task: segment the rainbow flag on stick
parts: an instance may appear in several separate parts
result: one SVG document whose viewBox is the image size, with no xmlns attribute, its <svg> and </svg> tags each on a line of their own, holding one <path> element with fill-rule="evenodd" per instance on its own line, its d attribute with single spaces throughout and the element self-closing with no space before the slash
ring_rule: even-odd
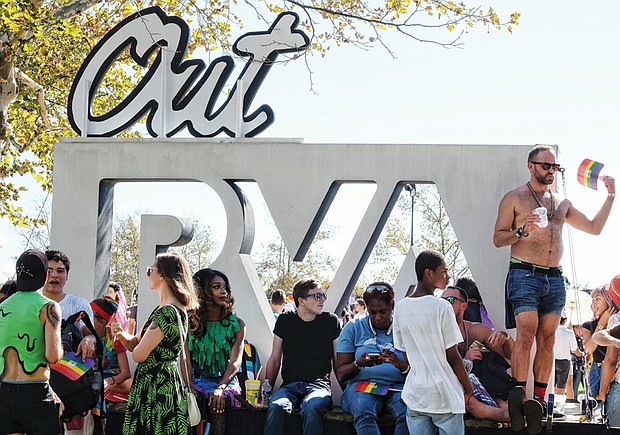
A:
<svg viewBox="0 0 620 435">
<path fill-rule="evenodd" d="M 74 352 L 68 352 L 56 363 L 50 365 L 50 368 L 62 374 L 72 381 L 74 381 L 78 379 L 91 368 L 95 366 L 95 362 L 92 358 L 88 358 L 83 363 L 81 356 L 76 356 Z"/>
<path fill-rule="evenodd" d="M 377 384 L 379 383 L 368 381 L 359 381 L 355 387 L 355 390 L 359 392 L 363 392 L 382 396 L 386 395 L 389 389 L 389 385 Z"/>
<path fill-rule="evenodd" d="M 579 183 L 587 187 L 597 190 L 598 178 L 601 171 L 605 164 L 588 159 L 584 159 L 579 167 L 577 175 L 577 179 Z"/>
</svg>

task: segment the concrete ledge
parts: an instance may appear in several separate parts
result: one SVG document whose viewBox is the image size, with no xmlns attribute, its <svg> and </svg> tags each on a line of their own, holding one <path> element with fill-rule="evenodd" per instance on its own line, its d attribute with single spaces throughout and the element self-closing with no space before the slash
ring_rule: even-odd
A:
<svg viewBox="0 0 620 435">
<path fill-rule="evenodd" d="M 227 433 L 234 434 L 263 434 L 262 430 L 264 425 L 266 414 L 266 408 L 257 407 L 253 409 L 234 409 L 226 411 L 226 419 Z M 326 413 L 323 417 L 323 433 L 336 435 L 343 434 L 356 434 L 353 424 L 353 419 L 350 413 L 342 411 L 338 406 L 331 411 Z M 500 423 L 489 420 L 478 420 L 466 418 L 465 423 L 467 429 L 477 430 L 480 429 L 509 429 L 509 425 L 505 423 Z M 294 410 L 287 424 L 287 434 L 292 435 L 302 434 L 301 417 L 298 410 Z M 396 420 L 389 414 L 380 415 L 379 422 L 379 428 L 382 434 L 392 434 Z"/>
<path fill-rule="evenodd" d="M 226 428 L 228 434 L 263 435 L 263 430 L 266 414 L 266 408 L 257 407 L 253 409 L 234 409 L 226 411 Z M 486 420 L 476 419 L 466 416 L 465 421 L 465 435 L 500 435 L 527 434 L 527 428 L 520 432 L 512 432 L 509 424 Z M 352 416 L 337 407 L 323 416 L 323 433 L 327 435 L 355 435 Z M 558 435 L 596 435 L 619 434 L 620 430 L 614 430 L 608 429 L 602 424 L 566 422 L 554 422 L 551 433 Z M 298 410 L 294 410 L 286 425 L 286 435 L 302 435 L 301 417 Z M 379 428 L 382 435 L 389 435 L 393 433 L 394 427 L 394 418 L 389 415 L 382 415 L 379 420 Z"/>
</svg>

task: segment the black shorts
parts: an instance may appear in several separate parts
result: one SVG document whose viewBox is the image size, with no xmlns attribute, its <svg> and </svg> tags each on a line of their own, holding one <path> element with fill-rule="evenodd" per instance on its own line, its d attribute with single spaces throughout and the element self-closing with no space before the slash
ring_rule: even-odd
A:
<svg viewBox="0 0 620 435">
<path fill-rule="evenodd" d="M 563 360 L 565 359 L 560 360 L 556 359 L 555 362 L 555 387 L 562 389 L 566 387 L 568 377 L 571 370 L 571 360 Z"/>
<path fill-rule="evenodd" d="M 54 401 L 52 391 L 48 382 L 40 383 L 14 383 L 0 382 L 0 434 L 15 433 L 26 433 L 30 435 L 58 435 L 60 431 L 58 409 Z"/>
</svg>

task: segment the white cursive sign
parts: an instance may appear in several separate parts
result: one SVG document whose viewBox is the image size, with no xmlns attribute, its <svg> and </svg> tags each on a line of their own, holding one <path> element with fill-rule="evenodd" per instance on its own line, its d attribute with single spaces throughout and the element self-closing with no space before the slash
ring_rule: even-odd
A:
<svg viewBox="0 0 620 435">
<path fill-rule="evenodd" d="M 215 104 L 234 68 L 233 59 L 229 56 L 218 57 L 208 66 L 200 59 L 183 60 L 188 46 L 190 28 L 181 18 L 168 16 L 158 7 L 151 7 L 130 16 L 107 33 L 88 55 L 75 78 L 69 95 L 68 116 L 73 129 L 82 136 L 113 136 L 130 127 L 148 112 L 146 127 L 153 137 L 170 137 L 186 128 L 194 137 L 213 137 L 223 132 L 232 137 L 239 135 L 239 121 L 241 121 L 241 136 L 252 137 L 265 130 L 274 120 L 273 110 L 266 104 L 248 114 L 249 107 L 268 71 L 281 53 L 302 52 L 309 45 L 309 38 L 301 31 L 296 29 L 299 19 L 296 14 L 289 12 L 280 14 L 267 32 L 250 32 L 240 37 L 233 46 L 233 53 L 250 58 L 237 79 L 243 86 L 235 85 L 224 103 L 216 109 Z M 152 54 L 159 48 L 159 53 L 144 76 L 133 90 L 119 105 L 103 115 L 94 116 L 90 109 L 96 90 L 110 67 L 127 47 L 133 60 L 142 67 L 146 67 Z"/>
</svg>

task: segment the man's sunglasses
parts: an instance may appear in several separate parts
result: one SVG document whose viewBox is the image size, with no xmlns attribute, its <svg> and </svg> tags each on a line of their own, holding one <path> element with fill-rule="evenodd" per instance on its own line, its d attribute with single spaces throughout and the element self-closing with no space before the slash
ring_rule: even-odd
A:
<svg viewBox="0 0 620 435">
<path fill-rule="evenodd" d="M 379 292 L 381 294 L 386 294 L 390 292 L 390 290 L 387 286 L 383 285 L 370 285 L 372 286 L 368 286 L 365 290 L 365 292 L 370 292 L 368 293 L 375 291 Z"/>
<path fill-rule="evenodd" d="M 442 299 L 446 300 L 452 305 L 457 301 L 462 302 L 460 303 L 465 303 L 466 301 L 455 296 L 448 296 L 446 297 L 442 297 Z"/>
<path fill-rule="evenodd" d="M 544 170 L 548 170 L 552 168 L 557 172 L 564 172 L 564 168 L 561 167 L 560 164 L 549 163 L 545 162 L 537 162 L 531 161 L 530 163 L 537 165 L 541 165 L 542 169 Z"/>
<path fill-rule="evenodd" d="M 327 294 L 323 292 L 318 292 L 314 293 L 308 294 L 304 296 L 300 296 L 304 299 L 305 299 L 309 297 L 314 297 L 316 301 L 326 300 L 327 298 Z"/>
</svg>

